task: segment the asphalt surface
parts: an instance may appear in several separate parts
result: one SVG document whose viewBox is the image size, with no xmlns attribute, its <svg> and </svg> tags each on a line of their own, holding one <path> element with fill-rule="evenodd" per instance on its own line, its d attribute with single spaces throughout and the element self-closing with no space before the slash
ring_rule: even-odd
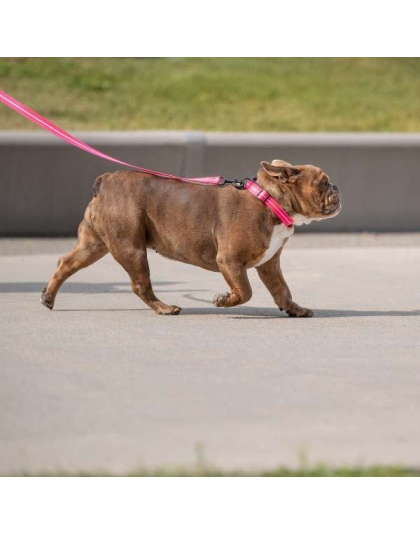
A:
<svg viewBox="0 0 420 534">
<path fill-rule="evenodd" d="M 314 235 L 294 235 L 284 253 L 283 269 L 296 301 L 315 310 L 314 319 L 292 319 L 277 310 L 254 270 L 249 273 L 255 293 L 251 302 L 235 309 L 215 309 L 211 303 L 214 293 L 226 290 L 222 276 L 149 254 L 155 290 L 165 303 L 182 305 L 181 316 L 157 316 L 132 294 L 126 272 L 109 256 L 71 278 L 62 288 L 52 312 L 39 304 L 40 291 L 55 268 L 57 256 L 70 248 L 75 240 L 0 240 L 0 473 L 101 470 L 119 473 L 142 467 L 194 466 L 200 460 L 221 468 L 272 468 L 280 465 L 295 467 L 305 458 L 311 465 L 321 461 L 333 465 L 397 464 L 420 467 L 420 235 Z"/>
</svg>

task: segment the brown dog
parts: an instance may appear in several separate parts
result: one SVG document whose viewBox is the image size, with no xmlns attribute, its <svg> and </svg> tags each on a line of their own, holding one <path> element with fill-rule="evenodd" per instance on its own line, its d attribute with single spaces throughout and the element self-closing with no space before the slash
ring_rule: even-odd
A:
<svg viewBox="0 0 420 534">
<path fill-rule="evenodd" d="M 290 291 L 282 275 L 279 259 L 283 248 L 295 229 L 284 226 L 262 202 L 245 190 L 239 190 L 230 185 L 219 187 L 206 187 L 129 171 L 121 171 L 97 177 L 93 188 L 94 197 L 86 209 L 84 218 L 79 227 L 77 246 L 59 261 L 57 269 L 41 296 L 41 303 L 52 309 L 58 291 L 63 282 L 77 271 L 92 264 L 110 252 L 129 274 L 134 293 L 158 314 L 177 314 L 182 310 L 177 306 L 164 304 L 155 295 L 152 288 L 147 257 L 147 248 L 152 248 L 164 256 L 213 271 L 221 272 L 230 288 L 230 292 L 216 295 L 213 303 L 219 307 L 230 307 L 247 302 L 253 296 L 246 270 L 254 266 L 278 307 L 294 317 L 311 317 L 313 312 L 293 302 Z M 292 217 L 297 225 L 332 217 L 338 214 L 341 208 L 338 190 L 321 169 L 310 165 L 293 166 L 281 160 L 275 160 L 271 163 L 263 162 L 257 176 L 257 184 L 273 196 Z"/>
</svg>

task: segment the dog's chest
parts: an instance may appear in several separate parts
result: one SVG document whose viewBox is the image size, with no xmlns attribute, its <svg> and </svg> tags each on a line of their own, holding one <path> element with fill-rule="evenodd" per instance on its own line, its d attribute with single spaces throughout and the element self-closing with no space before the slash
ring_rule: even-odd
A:
<svg viewBox="0 0 420 534">
<path fill-rule="evenodd" d="M 283 224 L 274 226 L 269 245 L 261 259 L 253 266 L 255 267 L 259 266 L 265 263 L 271 259 L 278 251 L 283 245 L 286 239 L 290 237 L 294 232 L 294 226 L 287 227 Z"/>
</svg>

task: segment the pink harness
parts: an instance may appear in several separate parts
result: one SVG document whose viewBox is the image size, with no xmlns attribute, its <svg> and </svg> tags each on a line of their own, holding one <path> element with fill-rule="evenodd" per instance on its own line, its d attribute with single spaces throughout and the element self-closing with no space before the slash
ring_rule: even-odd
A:
<svg viewBox="0 0 420 534">
<path fill-rule="evenodd" d="M 154 175 L 170 179 L 202 185 L 209 185 L 213 186 L 222 185 L 229 183 L 233 183 L 240 188 L 244 188 L 265 204 L 284 225 L 289 226 L 293 225 L 293 220 L 278 203 L 278 202 L 252 180 L 245 180 L 241 182 L 225 180 L 222 176 L 196 177 L 191 177 L 187 178 L 155 171 L 130 164 L 112 157 L 90 146 L 76 138 L 33 110 L 6 93 L 0 90 L 0 101 L 7 106 L 32 122 L 70 144 L 80 149 L 99 157 L 121 165 L 127 166 L 135 170 Z"/>
</svg>

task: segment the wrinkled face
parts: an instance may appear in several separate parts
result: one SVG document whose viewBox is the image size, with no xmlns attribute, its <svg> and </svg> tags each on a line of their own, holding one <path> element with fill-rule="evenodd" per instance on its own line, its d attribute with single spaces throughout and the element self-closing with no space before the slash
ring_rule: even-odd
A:
<svg viewBox="0 0 420 534">
<path fill-rule="evenodd" d="M 330 218 L 335 216 L 341 211 L 341 197 L 337 187 L 331 182 L 329 177 L 319 168 L 308 165 L 303 166 L 299 166 L 299 171 L 298 178 L 293 185 L 293 191 L 303 209 L 303 214 L 311 218 Z"/>
<path fill-rule="evenodd" d="M 341 197 L 337 187 L 331 182 L 329 177 L 319 168 L 311 165 L 303 165 L 293 166 L 281 160 L 275 160 L 270 164 L 266 162 L 262 162 L 263 169 L 271 176 L 277 178 L 280 182 L 288 187 L 292 196 L 292 207 L 295 212 L 300 214 L 307 219 L 319 219 L 331 218 L 337 215 L 341 209 Z"/>
</svg>

